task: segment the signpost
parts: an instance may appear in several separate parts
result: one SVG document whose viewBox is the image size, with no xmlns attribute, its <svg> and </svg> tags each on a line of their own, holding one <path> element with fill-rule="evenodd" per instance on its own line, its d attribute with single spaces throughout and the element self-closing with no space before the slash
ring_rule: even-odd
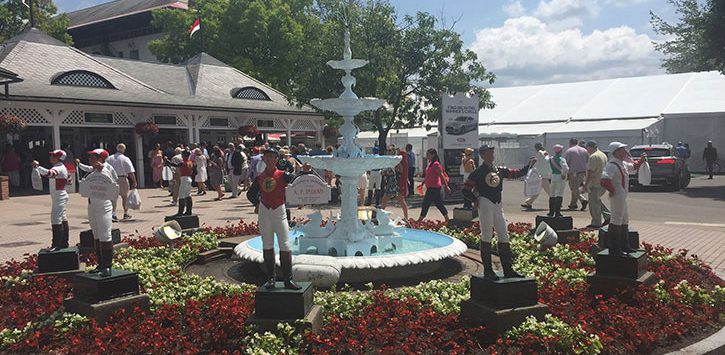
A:
<svg viewBox="0 0 725 355">
<path fill-rule="evenodd" d="M 111 177 L 108 176 L 96 171 L 91 173 L 84 179 L 80 181 L 80 192 L 81 196 L 88 198 L 104 200 L 115 200 L 119 194 L 120 189 L 118 184 L 112 181 Z"/>
<path fill-rule="evenodd" d="M 454 96 L 443 94 L 442 99 L 442 119 L 439 128 L 442 139 L 443 151 L 439 155 L 443 160 L 444 167 L 450 178 L 449 185 L 452 193 L 445 199 L 455 201 L 462 201 L 463 178 L 460 172 L 461 157 L 464 149 L 470 147 L 477 152 L 479 145 L 479 133 L 478 129 L 479 115 L 479 98 L 475 95 L 469 97 L 464 93 L 459 93 Z M 474 153 L 475 160 L 478 154 Z"/>
<path fill-rule="evenodd" d="M 308 174 L 306 175 L 301 175 L 296 178 L 287 186 L 285 195 L 287 204 L 290 205 L 307 205 L 328 204 L 331 198 L 331 188 L 321 179 L 317 175 Z"/>
</svg>

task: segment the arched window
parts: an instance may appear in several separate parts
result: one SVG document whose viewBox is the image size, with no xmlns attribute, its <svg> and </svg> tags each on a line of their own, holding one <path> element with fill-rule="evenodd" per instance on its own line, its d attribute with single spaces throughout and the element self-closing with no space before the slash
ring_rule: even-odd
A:
<svg viewBox="0 0 725 355">
<path fill-rule="evenodd" d="M 268 95 L 263 91 L 255 87 L 247 86 L 249 87 L 237 88 L 233 89 L 231 95 L 234 98 L 243 99 L 258 100 L 262 100 L 271 101 Z"/>
<path fill-rule="evenodd" d="M 51 85 L 58 85 L 73 86 L 86 87 L 99 88 L 116 89 L 108 80 L 97 74 L 89 71 L 81 70 L 75 70 L 62 73 L 58 75 L 51 80 Z"/>
</svg>

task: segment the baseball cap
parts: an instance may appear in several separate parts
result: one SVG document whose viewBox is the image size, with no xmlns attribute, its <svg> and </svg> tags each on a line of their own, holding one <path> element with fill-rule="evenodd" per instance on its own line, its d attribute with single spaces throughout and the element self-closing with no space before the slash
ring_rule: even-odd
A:
<svg viewBox="0 0 725 355">
<path fill-rule="evenodd" d="M 486 144 L 484 144 L 479 148 L 479 152 L 483 152 L 489 150 L 493 150 L 494 148 L 494 146 Z"/>
<path fill-rule="evenodd" d="M 586 143 L 586 147 L 597 147 L 597 142 L 593 140 L 591 140 Z"/>
<path fill-rule="evenodd" d="M 54 150 L 49 152 L 50 155 L 57 156 L 55 155 L 59 156 L 59 159 L 63 161 L 66 159 L 67 155 L 63 150 Z"/>
<path fill-rule="evenodd" d="M 563 149 L 563 145 L 559 144 L 557 144 L 553 146 L 553 150 L 556 152 L 561 152 Z"/>
<path fill-rule="evenodd" d="M 109 155 L 109 154 L 106 150 L 99 148 L 86 152 L 89 154 L 96 155 L 100 157 L 101 159 L 105 161 L 105 160 Z"/>
<path fill-rule="evenodd" d="M 617 149 L 625 147 L 627 147 L 627 145 L 623 143 L 619 142 L 611 142 L 609 145 L 609 149 L 610 153 L 614 153 Z"/>
</svg>

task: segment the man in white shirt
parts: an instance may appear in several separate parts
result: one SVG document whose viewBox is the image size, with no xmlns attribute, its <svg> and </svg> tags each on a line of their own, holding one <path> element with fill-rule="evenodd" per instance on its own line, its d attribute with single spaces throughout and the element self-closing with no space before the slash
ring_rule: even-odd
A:
<svg viewBox="0 0 725 355">
<path fill-rule="evenodd" d="M 118 182 L 120 190 L 120 195 L 123 204 L 124 214 L 123 219 L 128 219 L 132 217 L 128 213 L 128 198 L 129 190 L 136 188 L 137 182 L 135 176 L 135 170 L 131 161 L 128 157 L 124 155 L 126 148 L 125 144 L 119 143 L 116 148 L 116 153 L 109 157 L 106 162 L 112 166 L 118 175 Z M 117 199 L 111 201 L 113 206 L 112 218 L 115 222 L 118 220 L 116 212 L 117 203 Z"/>
<path fill-rule="evenodd" d="M 536 142 L 535 145 L 536 156 L 535 154 L 536 162 L 534 166 L 541 175 L 542 179 L 541 185 L 542 189 L 546 192 L 547 196 L 550 195 L 550 187 L 551 173 L 552 175 L 550 164 L 547 159 L 548 153 L 544 148 L 542 142 Z M 529 210 L 533 208 L 532 205 L 537 198 L 538 198 L 539 194 L 537 194 L 527 198 L 521 206 Z"/>
</svg>

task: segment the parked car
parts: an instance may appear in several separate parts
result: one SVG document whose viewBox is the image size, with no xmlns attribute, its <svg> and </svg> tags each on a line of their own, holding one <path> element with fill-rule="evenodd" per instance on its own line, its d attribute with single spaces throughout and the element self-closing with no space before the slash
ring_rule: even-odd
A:
<svg viewBox="0 0 725 355">
<path fill-rule="evenodd" d="M 468 116 L 458 116 L 453 121 L 448 123 L 445 128 L 447 133 L 453 135 L 462 135 L 466 133 L 478 129 L 478 121 L 474 117 Z"/>
<path fill-rule="evenodd" d="M 670 187 L 673 191 L 677 191 L 689 185 L 691 177 L 685 160 L 676 155 L 672 145 L 666 144 L 658 144 L 656 145 L 636 145 L 631 147 L 630 152 L 631 156 L 635 159 L 643 153 L 646 153 L 652 175 L 651 185 L 665 185 Z M 630 177 L 630 187 L 640 187 L 636 173 Z"/>
</svg>

